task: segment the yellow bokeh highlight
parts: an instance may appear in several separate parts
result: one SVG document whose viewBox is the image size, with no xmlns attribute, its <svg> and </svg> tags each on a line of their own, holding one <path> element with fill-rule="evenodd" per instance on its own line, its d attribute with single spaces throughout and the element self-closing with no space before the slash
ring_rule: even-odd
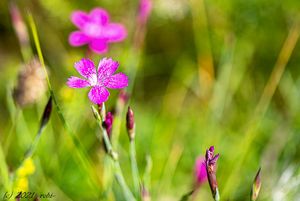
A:
<svg viewBox="0 0 300 201">
<path fill-rule="evenodd" d="M 26 158 L 23 162 L 21 166 L 18 169 L 16 173 L 16 177 L 14 185 L 14 190 L 17 191 L 27 191 L 29 190 L 29 186 L 28 177 L 34 173 L 35 171 L 35 166 L 33 161 L 32 158 Z"/>
<path fill-rule="evenodd" d="M 34 173 L 35 171 L 35 167 L 32 159 L 30 158 L 26 158 L 28 159 L 25 159 L 22 165 L 17 171 L 17 175 L 18 177 L 22 177 L 30 175 Z"/>
<path fill-rule="evenodd" d="M 28 186 L 29 186 L 28 182 L 28 178 L 26 177 L 20 177 L 22 178 L 17 178 L 14 189 L 16 191 L 26 191 L 24 192 L 28 191 Z"/>
</svg>

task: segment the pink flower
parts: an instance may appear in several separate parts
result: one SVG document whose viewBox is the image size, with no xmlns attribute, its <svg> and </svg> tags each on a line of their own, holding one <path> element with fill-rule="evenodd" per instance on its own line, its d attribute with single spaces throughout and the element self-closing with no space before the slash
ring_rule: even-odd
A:
<svg viewBox="0 0 300 201">
<path fill-rule="evenodd" d="M 196 185 L 199 186 L 203 184 L 203 183 L 207 181 L 207 175 L 206 166 L 206 162 L 204 157 L 198 157 L 196 161 L 195 168 Z"/>
<path fill-rule="evenodd" d="M 120 73 L 114 74 L 118 67 L 119 63 L 111 59 L 103 58 L 99 63 L 97 71 L 94 64 L 91 60 L 83 58 L 78 62 L 76 62 L 74 66 L 76 69 L 85 79 L 80 78 L 72 76 L 67 80 L 67 85 L 72 88 L 77 88 L 92 87 L 88 94 L 89 99 L 94 103 L 98 105 L 108 100 L 110 93 L 106 88 L 115 89 L 119 89 L 124 88 L 128 86 L 128 77 L 124 73 Z"/>
<path fill-rule="evenodd" d="M 71 16 L 71 20 L 79 30 L 71 33 L 69 37 L 69 43 L 73 46 L 80 46 L 88 44 L 89 48 L 96 53 L 101 54 L 107 52 L 108 48 L 108 43 L 121 41 L 125 39 L 127 35 L 127 31 L 123 25 L 118 23 L 110 23 L 109 19 L 109 15 L 105 9 L 99 8 L 95 8 L 89 12 L 91 13 L 86 13 L 82 11 L 77 11 L 73 12 Z"/>
</svg>

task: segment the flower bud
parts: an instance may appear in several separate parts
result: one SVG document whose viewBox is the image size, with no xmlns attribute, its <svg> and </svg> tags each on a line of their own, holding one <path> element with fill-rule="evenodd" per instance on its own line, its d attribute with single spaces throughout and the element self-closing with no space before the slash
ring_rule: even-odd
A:
<svg viewBox="0 0 300 201">
<path fill-rule="evenodd" d="M 208 179 L 212 194 L 215 200 L 219 200 L 219 196 L 218 187 L 216 176 L 216 163 L 219 157 L 219 154 L 215 155 L 214 154 L 214 148 L 212 145 L 206 152 L 206 167 L 207 175 Z"/>
<path fill-rule="evenodd" d="M 108 112 L 105 116 L 105 120 L 103 121 L 103 125 L 102 123 L 104 129 L 106 130 L 108 138 L 111 139 L 112 130 L 113 122 L 113 116 L 111 112 Z M 108 149 L 105 143 L 104 142 L 104 138 L 103 140 L 103 144 L 105 152 L 108 152 Z"/>
<path fill-rule="evenodd" d="M 108 137 L 111 138 L 112 129 L 113 121 L 113 116 L 111 112 L 108 112 L 105 117 L 105 119 L 103 123 L 103 126 L 106 130 Z"/>
<path fill-rule="evenodd" d="M 260 167 L 253 182 L 251 193 L 251 201 L 256 201 L 258 197 L 260 191 L 261 185 L 261 177 L 260 175 L 261 169 Z"/>
<path fill-rule="evenodd" d="M 42 129 L 48 122 L 49 121 L 52 110 L 52 97 L 51 95 L 44 110 L 43 116 L 42 116 L 40 125 L 40 129 Z"/>
<path fill-rule="evenodd" d="M 128 109 L 126 117 L 126 123 L 128 135 L 130 140 L 134 140 L 135 136 L 135 125 L 134 114 L 131 108 L 129 106 Z"/>
</svg>

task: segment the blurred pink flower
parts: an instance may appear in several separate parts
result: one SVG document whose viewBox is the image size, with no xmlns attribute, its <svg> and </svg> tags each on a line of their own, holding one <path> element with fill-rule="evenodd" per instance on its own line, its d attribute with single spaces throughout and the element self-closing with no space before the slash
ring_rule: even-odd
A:
<svg viewBox="0 0 300 201">
<path fill-rule="evenodd" d="M 74 66 L 76 69 L 85 79 L 80 78 L 72 76 L 67 80 L 67 85 L 72 88 L 79 88 L 92 87 L 88 95 L 89 99 L 94 103 L 98 105 L 108 100 L 109 92 L 106 88 L 115 89 L 119 89 L 124 88 L 128 86 L 128 77 L 124 73 L 120 73 L 114 74 L 118 67 L 119 63 L 111 59 L 103 58 L 99 63 L 97 71 L 94 64 L 91 60 L 83 58 L 78 62 L 76 62 Z"/>
<path fill-rule="evenodd" d="M 204 157 L 198 157 L 196 161 L 195 168 L 196 185 L 199 186 L 203 184 L 203 183 L 207 181 L 207 175 L 206 166 L 206 162 Z"/>
<path fill-rule="evenodd" d="M 79 30 L 72 32 L 69 36 L 69 43 L 73 46 L 80 46 L 88 44 L 89 48 L 97 54 L 101 54 L 107 52 L 108 48 L 108 43 L 115 42 L 119 42 L 125 39 L 127 35 L 126 28 L 122 24 L 116 23 L 110 23 L 109 19 L 109 15 L 105 9 L 99 8 L 95 8 L 88 13 L 81 11 L 74 11 L 71 16 L 71 20 L 74 24 Z"/>
<path fill-rule="evenodd" d="M 148 19 L 150 15 L 152 8 L 152 1 L 150 0 L 140 0 L 139 6 L 138 19 L 140 22 L 145 23 Z"/>
</svg>

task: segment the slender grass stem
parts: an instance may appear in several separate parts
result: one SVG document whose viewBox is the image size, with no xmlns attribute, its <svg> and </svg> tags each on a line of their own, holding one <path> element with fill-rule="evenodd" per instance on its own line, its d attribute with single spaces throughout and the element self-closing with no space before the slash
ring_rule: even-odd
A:
<svg viewBox="0 0 300 201">
<path fill-rule="evenodd" d="M 75 155 L 80 162 L 80 163 L 86 171 L 90 174 L 93 172 L 92 169 L 92 164 L 88 158 L 87 154 L 86 153 L 82 147 L 81 143 L 78 138 L 74 135 L 67 123 L 61 110 L 59 105 L 55 94 L 52 88 L 48 73 L 45 64 L 39 40 L 36 26 L 33 17 L 29 11 L 28 16 L 29 24 L 32 32 L 34 41 L 38 55 L 40 61 L 45 73 L 49 91 L 51 96 L 52 96 L 55 107 L 60 120 L 62 122 L 63 126 L 67 132 L 67 133 L 71 139 L 72 142 L 75 147 Z M 98 185 L 94 183 L 98 183 L 93 179 L 96 178 L 95 174 L 89 176 L 91 182 L 94 187 L 94 188 L 98 190 Z"/>
<path fill-rule="evenodd" d="M 206 4 L 205 0 L 189 0 L 192 15 L 193 31 L 197 54 L 197 61 L 199 68 L 198 67 L 199 77 L 199 82 L 201 95 L 204 99 L 209 98 L 209 95 L 211 92 L 212 87 L 214 83 L 215 75 L 215 70 L 213 57 L 212 44 L 210 29 L 209 18 L 207 12 Z M 205 79 L 204 75 L 205 76 L 209 76 L 209 79 Z M 204 65 L 203 61 L 207 62 Z"/>
<path fill-rule="evenodd" d="M 115 175 L 116 179 L 121 187 L 123 191 L 125 197 L 127 201 L 134 201 L 136 200 L 129 189 L 126 183 L 123 175 L 122 172 L 120 165 L 118 161 L 113 162 L 115 163 Z"/>
<path fill-rule="evenodd" d="M 29 159 L 34 153 L 36 149 L 40 139 L 42 133 L 44 129 L 45 128 L 40 128 L 37 133 L 35 138 L 33 142 L 27 151 L 26 151 L 24 159 L 25 161 L 28 157 Z"/>
<path fill-rule="evenodd" d="M 130 140 L 130 156 L 131 166 L 133 181 L 135 191 L 135 195 L 139 197 L 140 187 L 139 171 L 138 168 L 136 157 L 136 153 L 135 142 L 134 140 Z"/>
<path fill-rule="evenodd" d="M 247 130 L 245 134 L 244 140 L 240 143 L 242 147 L 237 150 L 242 150 L 238 156 L 239 160 L 235 165 L 228 177 L 227 182 L 223 191 L 224 197 L 228 197 L 230 191 L 238 184 L 234 178 L 238 177 L 238 173 L 241 169 L 251 146 L 258 132 L 255 131 L 259 128 L 260 121 L 264 116 L 267 110 L 273 96 L 281 78 L 283 74 L 287 64 L 294 49 L 299 38 L 300 32 L 300 27 L 298 22 L 294 22 L 293 26 L 292 26 L 279 54 L 279 55 L 269 79 L 262 94 L 253 116 L 252 119 L 250 119 Z"/>
<path fill-rule="evenodd" d="M 9 177 L 9 173 L 5 158 L 5 157 L 2 146 L 0 143 L 0 169 L 1 179 L 3 183 L 5 190 L 10 190 L 11 188 L 11 183 Z"/>
</svg>

